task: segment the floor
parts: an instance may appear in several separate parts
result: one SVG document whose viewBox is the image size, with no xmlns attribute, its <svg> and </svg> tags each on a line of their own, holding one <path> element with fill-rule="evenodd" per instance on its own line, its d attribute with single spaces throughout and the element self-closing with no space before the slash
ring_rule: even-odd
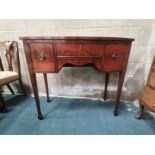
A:
<svg viewBox="0 0 155 155">
<path fill-rule="evenodd" d="M 111 100 L 104 101 L 100 99 L 89 99 L 54 97 L 51 103 L 47 103 L 45 97 L 40 97 L 41 103 L 42 111 L 44 115 L 44 120 L 39 120 L 37 119 L 35 103 L 34 98 L 29 96 L 15 95 L 5 95 L 5 99 L 7 103 L 8 111 L 7 113 L 0 113 L 0 134 L 3 135 L 151 135 L 155 134 L 155 120 L 149 113 L 145 112 L 144 119 L 140 120 L 135 119 L 134 116 L 138 109 L 132 102 L 121 101 L 120 112 L 119 116 L 114 117 L 112 113 L 114 106 L 115 101 Z"/>
</svg>

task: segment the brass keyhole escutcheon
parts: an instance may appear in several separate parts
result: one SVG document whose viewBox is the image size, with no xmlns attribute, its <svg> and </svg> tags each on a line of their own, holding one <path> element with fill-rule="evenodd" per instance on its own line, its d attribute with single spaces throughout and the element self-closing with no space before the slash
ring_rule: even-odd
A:
<svg viewBox="0 0 155 155">
<path fill-rule="evenodd" d="M 114 53 L 112 55 L 112 59 L 115 60 L 119 59 L 119 55 Z"/>
<path fill-rule="evenodd" d="M 82 50 L 83 47 L 81 43 L 79 46 L 80 51 L 81 50 Z"/>
</svg>

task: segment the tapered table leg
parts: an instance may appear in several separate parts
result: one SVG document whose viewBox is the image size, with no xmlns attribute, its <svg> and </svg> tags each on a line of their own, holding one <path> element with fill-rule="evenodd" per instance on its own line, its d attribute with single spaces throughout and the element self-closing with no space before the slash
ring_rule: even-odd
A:
<svg viewBox="0 0 155 155">
<path fill-rule="evenodd" d="M 44 77 L 45 85 L 47 98 L 47 102 L 51 102 L 49 95 L 48 84 L 47 78 L 47 74 L 45 73 L 43 73 Z"/>
<path fill-rule="evenodd" d="M 120 102 L 120 98 L 123 84 L 124 80 L 124 74 L 121 72 L 119 72 L 119 77 L 117 90 L 116 99 L 115 107 L 113 112 L 114 116 L 117 116 L 118 114 L 118 110 Z"/>
<path fill-rule="evenodd" d="M 41 120 L 43 119 L 43 116 L 41 110 L 39 98 L 37 83 L 36 78 L 36 73 L 33 72 L 33 67 L 31 57 L 32 59 L 31 55 L 32 56 L 30 52 L 30 51 L 29 47 L 30 48 L 26 42 L 24 40 L 24 45 L 26 58 L 28 66 L 28 69 L 30 77 L 32 87 L 34 95 L 34 97 L 36 105 L 38 115 L 38 119 Z"/>
<path fill-rule="evenodd" d="M 36 74 L 34 73 L 32 74 L 31 74 L 30 78 L 31 80 L 33 91 L 36 104 L 38 115 L 38 119 L 41 120 L 43 119 L 43 116 L 41 111 L 39 97 L 37 83 L 36 78 Z"/>
<path fill-rule="evenodd" d="M 107 88 L 109 81 L 109 76 L 110 74 L 109 73 L 105 73 L 105 85 L 104 96 L 104 100 L 108 99 L 107 98 Z"/>
</svg>

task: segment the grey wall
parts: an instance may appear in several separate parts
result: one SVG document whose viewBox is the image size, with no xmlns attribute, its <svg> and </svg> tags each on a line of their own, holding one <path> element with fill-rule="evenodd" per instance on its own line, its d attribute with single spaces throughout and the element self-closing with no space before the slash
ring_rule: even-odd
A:
<svg viewBox="0 0 155 155">
<path fill-rule="evenodd" d="M 149 69 L 153 56 L 155 52 L 155 30 L 154 26 L 155 20 L 126 20 L 128 19 L 114 20 L 66 20 L 27 20 L 0 20 L 0 41 L 7 40 L 16 40 L 19 42 L 21 63 L 22 71 L 22 77 L 26 88 L 28 93 L 32 92 L 25 58 L 23 48 L 22 42 L 19 40 L 19 36 L 69 36 L 100 36 L 123 37 L 130 37 L 135 38 L 131 51 L 130 57 L 122 93 L 122 99 L 131 100 L 138 98 L 139 94 L 142 89 L 148 74 Z M 57 74 L 48 74 L 49 86 L 49 90 L 51 95 L 69 96 L 80 97 L 102 97 L 104 90 L 104 74 L 98 72 L 92 68 L 87 67 L 81 68 L 72 67 L 70 68 L 64 68 Z M 115 97 L 116 90 L 117 84 L 117 74 L 111 74 L 110 81 L 108 89 L 109 91 L 109 97 L 111 98 Z M 45 95 L 45 89 L 42 74 L 38 74 L 37 78 L 39 82 L 38 85 L 40 94 Z M 19 84 L 16 81 L 13 85 L 14 89 L 18 92 L 20 92 Z M 4 50 L 2 46 L 0 46 L 0 55 L 4 58 L 3 54 Z M 8 88 L 4 88 L 4 91 L 8 92 Z"/>
</svg>

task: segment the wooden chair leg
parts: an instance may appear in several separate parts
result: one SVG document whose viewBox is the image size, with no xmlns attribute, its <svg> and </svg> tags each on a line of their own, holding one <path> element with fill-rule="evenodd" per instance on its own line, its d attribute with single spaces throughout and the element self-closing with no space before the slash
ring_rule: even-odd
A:
<svg viewBox="0 0 155 155">
<path fill-rule="evenodd" d="M 47 78 L 47 74 L 45 73 L 43 73 L 44 77 L 45 85 L 47 97 L 47 102 L 51 102 L 49 95 L 48 84 Z"/>
<path fill-rule="evenodd" d="M 19 79 L 19 83 L 24 95 L 26 95 L 26 93 L 25 89 L 23 85 L 22 79 L 20 77 Z"/>
<path fill-rule="evenodd" d="M 139 102 L 140 110 L 137 112 L 135 118 L 137 119 L 141 119 L 144 111 L 144 105 L 141 104 L 139 100 Z"/>
<path fill-rule="evenodd" d="M 7 84 L 8 89 L 9 89 L 12 94 L 15 94 L 13 90 L 9 84 Z"/>
<path fill-rule="evenodd" d="M 7 112 L 6 104 L 1 93 L 0 94 L 0 112 Z"/>
</svg>

